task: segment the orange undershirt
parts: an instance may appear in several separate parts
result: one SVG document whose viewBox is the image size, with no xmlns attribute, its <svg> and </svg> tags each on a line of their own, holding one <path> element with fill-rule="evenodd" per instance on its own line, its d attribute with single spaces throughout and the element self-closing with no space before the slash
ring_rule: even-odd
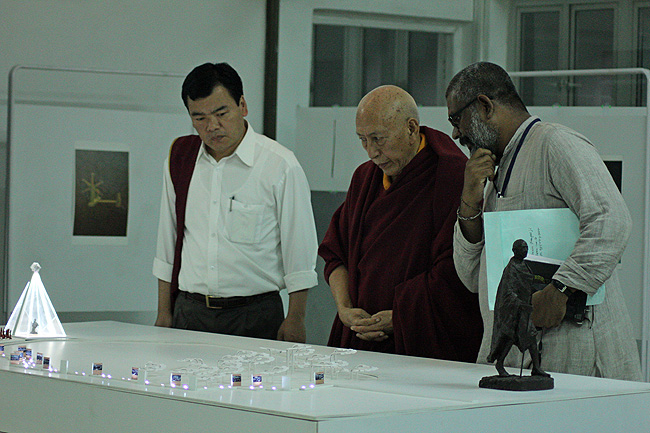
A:
<svg viewBox="0 0 650 433">
<path fill-rule="evenodd" d="M 383 186 L 386 191 L 392 184 L 392 179 L 384 173 L 383 182 Z M 421 140 L 420 145 L 416 153 L 416 154 L 420 152 L 426 145 L 426 142 L 424 134 L 420 133 Z"/>
</svg>

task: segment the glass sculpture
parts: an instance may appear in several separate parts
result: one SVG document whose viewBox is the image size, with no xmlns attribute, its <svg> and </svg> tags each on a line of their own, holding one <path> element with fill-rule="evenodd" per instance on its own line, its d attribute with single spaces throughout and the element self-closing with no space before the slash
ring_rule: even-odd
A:
<svg viewBox="0 0 650 433">
<path fill-rule="evenodd" d="M 42 282 L 39 272 L 41 268 L 39 264 L 35 262 L 30 266 L 33 273 L 31 279 L 27 284 L 11 314 L 7 323 L 4 329 L 11 329 L 13 336 L 25 338 L 41 338 L 66 337 L 66 334 Z"/>
</svg>

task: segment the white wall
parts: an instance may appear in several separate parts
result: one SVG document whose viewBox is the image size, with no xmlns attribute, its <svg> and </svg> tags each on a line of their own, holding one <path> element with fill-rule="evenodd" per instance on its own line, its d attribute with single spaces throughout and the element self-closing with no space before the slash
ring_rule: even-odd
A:
<svg viewBox="0 0 650 433">
<path fill-rule="evenodd" d="M 110 69 L 155 72 L 169 72 L 185 74 L 198 64 L 210 61 L 227 61 L 238 70 L 242 77 L 250 111 L 250 121 L 256 129 L 261 131 L 265 26 L 265 3 L 258 0 L 181 0 L 123 0 L 101 1 L 67 0 L 0 0 L 0 45 L 2 52 L 0 59 L 0 75 L 6 77 L 11 67 L 17 64 L 62 67 Z M 0 92 L 2 111 L 1 130 L 5 129 L 7 85 L 1 85 Z M 180 89 L 174 89 L 178 104 L 182 103 L 180 99 Z"/>
</svg>

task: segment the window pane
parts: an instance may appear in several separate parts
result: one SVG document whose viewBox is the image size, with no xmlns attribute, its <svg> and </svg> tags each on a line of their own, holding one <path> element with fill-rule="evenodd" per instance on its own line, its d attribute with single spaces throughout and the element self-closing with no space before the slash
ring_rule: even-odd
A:
<svg viewBox="0 0 650 433">
<path fill-rule="evenodd" d="M 438 59 L 439 52 L 438 43 L 439 34 L 426 32 L 409 32 L 408 83 L 408 90 L 419 105 L 427 106 L 444 105 L 444 100 L 437 99 L 439 83 L 438 82 L 438 72 L 439 68 L 444 67 L 445 59 Z M 440 92 L 443 96 L 445 92 Z"/>
<path fill-rule="evenodd" d="M 389 84 L 399 85 L 396 80 L 396 66 L 395 62 L 396 44 L 396 31 L 392 30 L 369 28 L 364 29 L 363 46 L 363 95 L 380 85 Z"/>
<path fill-rule="evenodd" d="M 638 44 L 639 48 L 638 57 L 638 67 L 650 68 L 650 7 L 639 8 L 639 23 Z"/>
<path fill-rule="evenodd" d="M 637 66 L 645 68 L 650 68 L 650 7 L 639 8 L 638 43 L 638 53 Z M 646 104 L 646 86 L 647 84 L 645 79 L 639 79 L 640 84 L 637 99 L 638 105 L 643 106 Z"/>
<path fill-rule="evenodd" d="M 311 91 L 311 106 L 355 106 L 363 95 L 380 85 L 393 84 L 403 88 L 413 95 L 419 106 L 445 105 L 444 92 L 453 55 L 453 43 L 451 34 L 422 31 L 412 31 L 367 27 L 315 24 L 313 34 L 313 57 Z"/>
<path fill-rule="evenodd" d="M 329 106 L 341 104 L 343 97 L 343 78 L 344 45 L 345 27 L 341 26 L 323 25 L 314 25 L 313 73 L 312 94 L 312 106 Z"/>
<path fill-rule="evenodd" d="M 597 10 L 578 10 L 575 14 L 574 69 L 591 69 L 614 68 L 614 9 L 599 9 Z M 573 100 L 575 105 L 615 105 L 616 99 L 615 78 L 611 76 L 596 76 L 592 77 L 576 77 L 573 82 L 574 95 Z"/>
<path fill-rule="evenodd" d="M 560 15 L 559 11 L 545 11 L 543 12 L 527 12 L 521 14 L 521 54 L 520 71 L 526 71 L 555 70 L 559 69 L 559 30 Z M 525 78 L 521 80 L 520 90 L 522 98 L 527 105 L 551 105 L 563 102 L 564 98 L 557 78 L 544 78 Z"/>
</svg>

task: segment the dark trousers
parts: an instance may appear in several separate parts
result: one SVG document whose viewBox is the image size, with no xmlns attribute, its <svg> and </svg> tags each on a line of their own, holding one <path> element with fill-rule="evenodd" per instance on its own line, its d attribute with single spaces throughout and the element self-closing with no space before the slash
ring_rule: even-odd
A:
<svg viewBox="0 0 650 433">
<path fill-rule="evenodd" d="M 280 326 L 284 319 L 284 314 L 282 302 L 278 292 L 272 292 L 267 295 L 257 298 L 250 304 L 231 308 L 213 309 L 207 307 L 205 301 L 198 300 L 190 296 L 185 292 L 180 292 L 175 302 L 172 327 L 182 329 L 192 330 L 275 340 Z"/>
</svg>

